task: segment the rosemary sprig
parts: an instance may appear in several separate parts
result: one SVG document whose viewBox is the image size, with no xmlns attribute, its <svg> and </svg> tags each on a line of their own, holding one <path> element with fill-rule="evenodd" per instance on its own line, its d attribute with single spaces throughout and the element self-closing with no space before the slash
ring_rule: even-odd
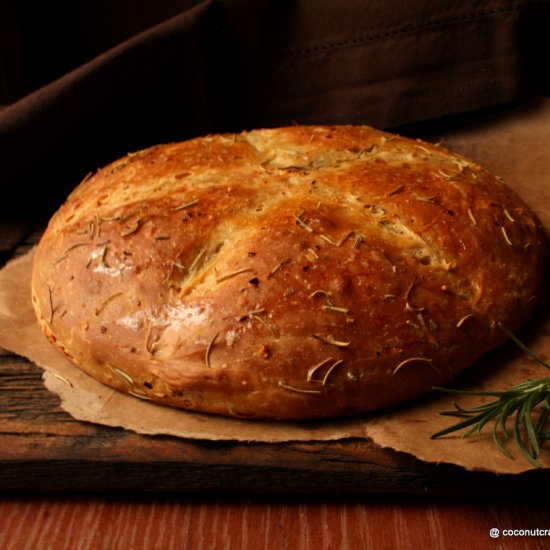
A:
<svg viewBox="0 0 550 550">
<path fill-rule="evenodd" d="M 534 467 L 541 467 L 537 461 L 543 442 L 550 438 L 550 431 L 544 431 L 550 415 L 550 377 L 524 381 L 503 391 L 477 392 L 443 388 L 433 388 L 441 392 L 461 396 L 477 396 L 494 397 L 495 399 L 485 404 L 464 409 L 454 401 L 454 410 L 440 412 L 445 416 L 461 417 L 465 419 L 432 435 L 430 439 L 435 439 L 456 431 L 465 430 L 462 437 L 467 437 L 474 433 L 480 433 L 484 426 L 492 422 L 492 438 L 498 449 L 510 459 L 515 459 L 506 448 L 498 430 L 506 440 L 512 436 L 519 451 Z M 526 354 L 549 370 L 550 366 L 534 353 L 503 325 L 498 323 L 499 328 Z M 507 427 L 509 419 L 513 424 L 510 434 Z"/>
</svg>

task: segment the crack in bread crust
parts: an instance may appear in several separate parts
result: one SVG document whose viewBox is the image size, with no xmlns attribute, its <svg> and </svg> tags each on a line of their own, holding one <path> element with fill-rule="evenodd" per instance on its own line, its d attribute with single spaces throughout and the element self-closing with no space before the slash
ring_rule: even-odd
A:
<svg viewBox="0 0 550 550">
<path fill-rule="evenodd" d="M 446 382 L 504 339 L 495 329 L 497 321 L 516 329 L 530 313 L 539 289 L 545 245 L 538 220 L 515 193 L 478 165 L 436 146 L 363 127 L 300 126 L 227 135 L 213 135 L 136 152 L 106 167 L 81 183 L 52 219 L 36 251 L 33 275 L 33 302 L 42 327 L 52 342 L 78 366 L 106 384 L 159 403 L 206 412 L 258 418 L 317 418 L 369 411 L 410 399 Z"/>
</svg>

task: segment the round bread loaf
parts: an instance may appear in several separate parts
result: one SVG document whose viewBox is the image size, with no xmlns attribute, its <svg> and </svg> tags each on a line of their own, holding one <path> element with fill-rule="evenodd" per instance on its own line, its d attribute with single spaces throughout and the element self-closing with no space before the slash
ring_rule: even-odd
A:
<svg viewBox="0 0 550 550">
<path fill-rule="evenodd" d="M 155 147 L 126 156 L 83 181 L 53 217 L 35 253 L 32 288 L 34 308 L 44 333 L 73 363 L 103 383 L 143 399 L 190 410 L 259 419 L 312 419 L 366 412 L 403 402 L 445 383 L 505 338 L 499 322 L 516 331 L 530 313 L 539 291 L 545 245 L 540 224 L 525 203 L 501 181 L 478 165 L 441 148 L 361 126 L 299 126 L 204 137 Z"/>
</svg>

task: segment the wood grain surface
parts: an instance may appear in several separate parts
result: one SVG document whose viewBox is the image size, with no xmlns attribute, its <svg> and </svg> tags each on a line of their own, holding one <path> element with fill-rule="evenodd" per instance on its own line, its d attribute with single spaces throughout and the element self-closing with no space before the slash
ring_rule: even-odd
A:
<svg viewBox="0 0 550 550">
<path fill-rule="evenodd" d="M 483 500 L 476 502 L 453 499 L 436 499 L 392 497 L 351 497 L 327 496 L 317 500 L 305 497 L 292 498 L 277 496 L 223 498 L 204 495 L 192 498 L 132 499 L 127 498 L 109 499 L 104 498 L 82 499 L 67 498 L 30 500 L 21 498 L 6 499 L 0 502 L 0 547 L 4 550 L 49 549 L 66 550 L 113 549 L 188 549 L 199 550 L 224 549 L 333 550 L 384 549 L 436 549 L 440 550 L 469 549 L 543 549 L 549 547 L 550 536 L 526 536 L 504 537 L 501 533 L 506 529 L 545 529 L 550 527 L 546 501 L 532 502 Z M 488 533 L 491 528 L 500 528 L 501 537 L 493 540 Z"/>
<path fill-rule="evenodd" d="M 540 485 L 549 483 L 549 470 L 530 471 L 520 475 L 497 475 L 481 472 L 469 472 L 457 467 L 424 463 L 408 455 L 381 448 L 369 441 L 352 439 L 330 442 L 312 442 L 272 444 L 189 440 L 165 436 L 145 436 L 124 430 L 76 421 L 60 408 L 59 399 L 43 387 L 40 369 L 25 359 L 4 351 L 0 355 L 0 490 L 25 493 L 78 492 L 101 493 L 203 493 L 207 491 L 261 493 L 390 493 L 432 495 L 537 495 Z"/>
</svg>

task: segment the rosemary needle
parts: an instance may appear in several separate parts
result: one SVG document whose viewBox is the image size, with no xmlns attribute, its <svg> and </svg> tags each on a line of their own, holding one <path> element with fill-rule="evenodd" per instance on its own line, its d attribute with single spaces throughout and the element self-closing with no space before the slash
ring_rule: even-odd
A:
<svg viewBox="0 0 550 550">
<path fill-rule="evenodd" d="M 550 377 L 524 381 L 503 391 L 478 392 L 443 388 L 433 388 L 438 391 L 459 396 L 481 396 L 495 398 L 488 403 L 464 409 L 455 402 L 453 410 L 440 412 L 445 416 L 462 417 L 464 419 L 432 435 L 431 439 L 435 439 L 454 432 L 465 430 L 462 437 L 467 437 L 474 433 L 478 433 L 488 424 L 492 422 L 492 438 L 497 448 L 510 459 L 515 459 L 504 446 L 503 439 L 508 439 L 512 436 L 519 451 L 534 467 L 541 467 L 537 461 L 543 442 L 550 438 L 550 431 L 544 431 L 550 415 Z M 511 333 L 505 326 L 499 323 L 499 327 L 521 350 L 549 370 L 550 366 L 534 353 Z M 507 428 L 508 421 L 514 422 L 510 433 Z"/>
</svg>

